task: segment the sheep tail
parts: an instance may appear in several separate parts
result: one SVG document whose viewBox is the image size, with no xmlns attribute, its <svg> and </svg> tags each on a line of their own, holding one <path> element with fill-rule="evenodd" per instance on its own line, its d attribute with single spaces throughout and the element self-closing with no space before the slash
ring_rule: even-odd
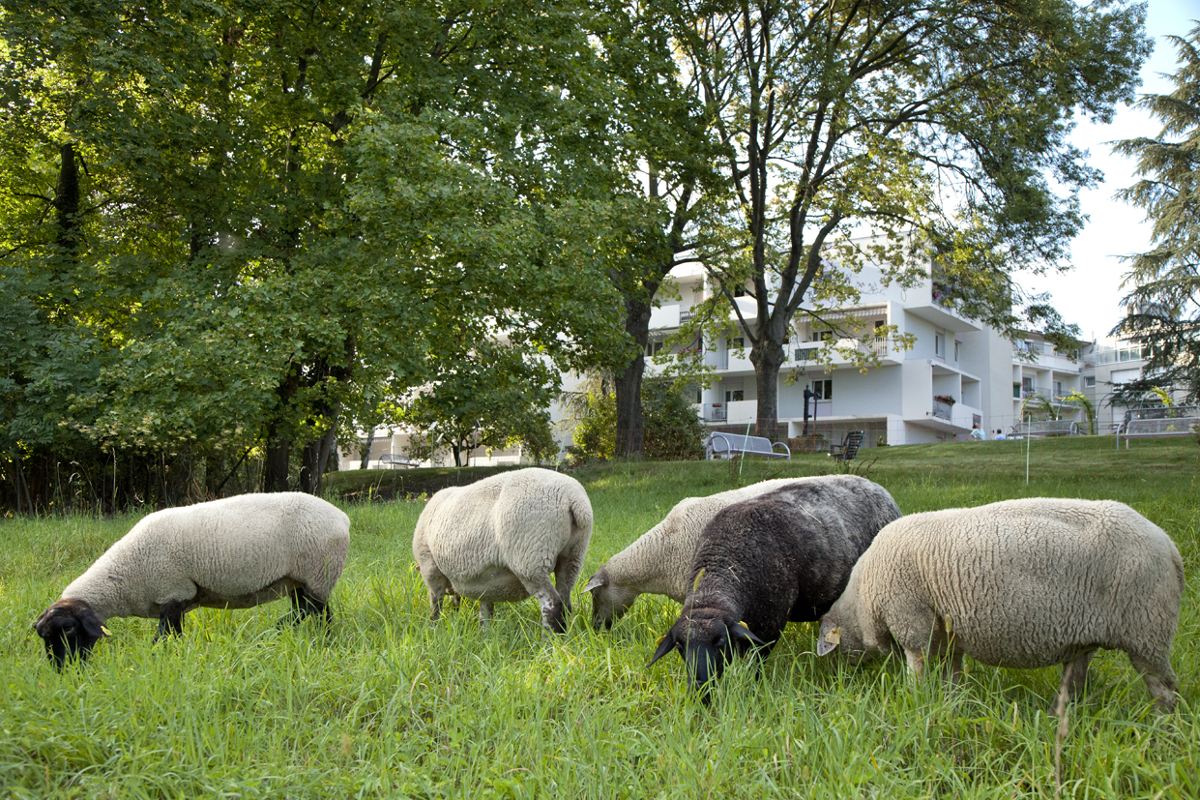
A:
<svg viewBox="0 0 1200 800">
<path fill-rule="evenodd" d="M 584 493 L 573 493 L 569 501 L 569 510 L 571 515 L 574 530 L 590 533 L 593 525 L 593 515 L 590 503 Z"/>
</svg>

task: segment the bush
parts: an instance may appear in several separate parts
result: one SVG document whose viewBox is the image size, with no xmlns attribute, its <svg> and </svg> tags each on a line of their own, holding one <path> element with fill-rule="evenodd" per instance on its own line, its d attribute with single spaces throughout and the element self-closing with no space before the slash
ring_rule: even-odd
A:
<svg viewBox="0 0 1200 800">
<path fill-rule="evenodd" d="M 641 399 L 644 421 L 644 458 L 655 460 L 679 460 L 700 458 L 703 453 L 702 442 L 704 431 L 693 407 L 670 381 L 648 381 L 643 384 Z M 573 463 L 611 459 L 615 453 L 616 408 L 614 395 L 609 392 L 592 391 L 587 394 L 584 414 L 579 420 L 573 436 L 573 446 L 568 449 Z"/>
</svg>

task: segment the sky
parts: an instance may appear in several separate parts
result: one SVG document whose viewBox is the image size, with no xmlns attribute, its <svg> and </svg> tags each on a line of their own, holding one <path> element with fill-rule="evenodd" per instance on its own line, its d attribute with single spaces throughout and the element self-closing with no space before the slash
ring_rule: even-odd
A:
<svg viewBox="0 0 1200 800">
<path fill-rule="evenodd" d="M 1122 279 L 1128 269 L 1119 257 L 1149 249 L 1150 228 L 1141 209 L 1114 198 L 1116 192 L 1135 183 L 1135 160 L 1112 154 L 1109 142 L 1140 136 L 1158 136 L 1162 123 L 1139 108 L 1119 106 L 1110 124 L 1097 124 L 1082 119 L 1071 137 L 1073 142 L 1090 153 L 1090 163 L 1103 171 L 1106 179 L 1096 187 L 1080 193 L 1081 210 L 1090 218 L 1070 248 L 1072 269 L 1060 275 L 1037 276 L 1023 273 L 1017 280 L 1028 291 L 1047 291 L 1065 322 L 1078 324 L 1084 339 L 1104 339 L 1121 318 Z M 1174 86 L 1162 73 L 1173 73 L 1177 67 L 1177 49 L 1165 38 L 1170 35 L 1185 37 L 1200 14 L 1200 0 L 1149 0 L 1145 31 L 1154 41 L 1154 50 L 1141 71 L 1142 84 L 1139 93 L 1169 93 Z"/>
</svg>

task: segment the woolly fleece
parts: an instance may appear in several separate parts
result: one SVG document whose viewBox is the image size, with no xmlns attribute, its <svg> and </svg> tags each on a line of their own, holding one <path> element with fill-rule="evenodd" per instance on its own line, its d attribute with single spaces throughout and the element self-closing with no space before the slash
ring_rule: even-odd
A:
<svg viewBox="0 0 1200 800">
<path fill-rule="evenodd" d="M 822 621 L 819 653 L 838 647 L 851 653 L 886 651 L 894 643 L 904 650 L 911 669 L 920 673 L 928 649 L 951 654 L 954 673 L 964 653 L 986 664 L 1022 668 L 1073 663 L 1074 670 L 1064 673 L 1064 687 L 1075 693 L 1082 686 L 1089 658 L 1096 648 L 1125 650 L 1162 708 L 1174 705 L 1176 680 L 1168 661 L 1184 585 L 1182 559 L 1167 533 L 1129 507 L 1114 501 L 1035 498 L 911 515 L 886 526 L 855 567 L 845 591 Z"/>
<path fill-rule="evenodd" d="M 560 631 L 563 625 L 561 605 L 569 605 L 569 594 L 580 572 L 592 530 L 593 518 L 590 502 L 582 485 L 575 479 L 550 470 L 531 467 L 492 476 L 463 487 L 451 487 L 435 493 L 419 516 L 413 539 L 413 554 L 430 594 L 434 620 L 438 617 L 442 600 L 447 593 L 481 600 L 481 617 L 488 619 L 493 602 L 517 601 L 532 595 L 539 599 L 547 626 Z M 547 576 L 554 571 L 555 585 Z"/>
<path fill-rule="evenodd" d="M 305 493 L 246 494 L 188 506 L 157 511 L 143 518 L 62 592 L 62 598 L 85 600 L 102 619 L 112 616 L 158 617 L 163 604 L 182 601 L 188 609 L 199 606 L 245 608 L 282 596 L 290 587 L 303 586 L 320 601 L 326 601 L 344 566 L 349 540 L 349 519 L 341 510 L 321 499 Z"/>
</svg>

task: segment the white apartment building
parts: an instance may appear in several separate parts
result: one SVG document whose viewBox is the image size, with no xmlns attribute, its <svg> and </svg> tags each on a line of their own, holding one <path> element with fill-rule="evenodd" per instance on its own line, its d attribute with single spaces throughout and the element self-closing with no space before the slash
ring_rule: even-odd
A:
<svg viewBox="0 0 1200 800">
<path fill-rule="evenodd" d="M 916 287 L 883 286 L 880 270 L 867 268 L 857 277 L 862 296 L 859 303 L 822 316 L 835 326 L 853 316 L 858 330 L 868 332 L 838 345 L 869 349 L 879 357 L 879 364 L 864 371 L 854 362 L 838 355 L 827 365 L 818 356 L 823 340 L 841 335 L 824 325 L 799 319 L 786 345 L 787 359 L 780 373 L 778 392 L 779 421 L 790 437 L 801 436 L 804 426 L 804 389 L 815 393 L 815 418 L 810 420 L 809 431 L 836 442 L 849 430 L 864 430 L 867 445 L 933 442 L 968 437 L 974 425 L 986 430 L 1010 426 L 1013 417 L 1010 379 L 1014 358 L 1010 342 L 989 327 L 961 316 L 939 298 L 936 284 L 931 278 Z M 756 414 L 756 380 L 743 333 L 731 311 L 728 334 L 706 345 L 702 358 L 716 379 L 697 393 L 698 410 L 706 425 L 737 431 L 753 425 Z M 672 271 L 677 299 L 665 301 L 652 314 L 650 351 L 655 354 L 711 291 L 702 266 L 689 264 Z M 895 345 L 895 337 L 871 337 L 869 330 L 894 325 L 897 335 L 912 334 L 916 343 L 908 351 Z M 738 301 L 747 321 L 757 313 L 751 297 Z"/>
</svg>

